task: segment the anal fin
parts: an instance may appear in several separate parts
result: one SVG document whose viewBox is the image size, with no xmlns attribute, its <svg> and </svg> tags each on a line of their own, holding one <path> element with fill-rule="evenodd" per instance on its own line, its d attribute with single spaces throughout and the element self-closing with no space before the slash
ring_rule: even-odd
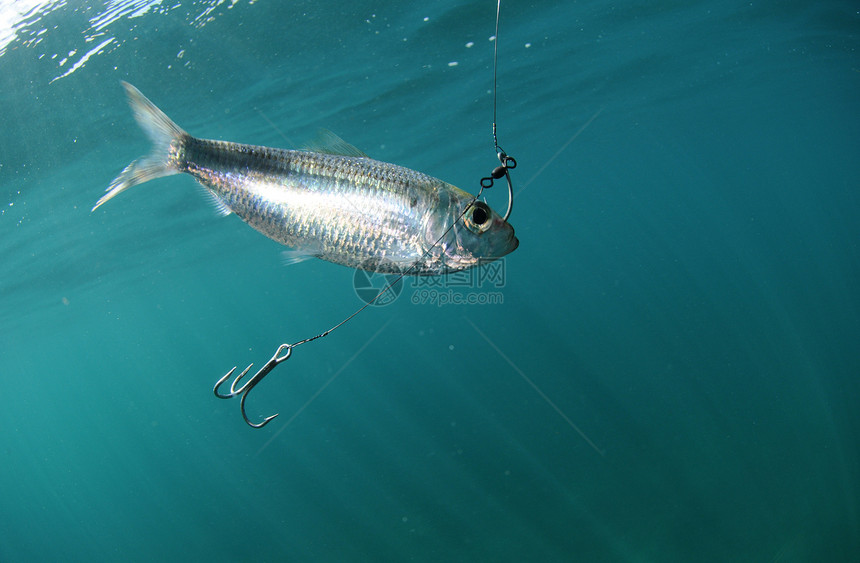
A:
<svg viewBox="0 0 860 563">
<path fill-rule="evenodd" d="M 281 252 L 282 264 L 286 266 L 297 264 L 312 258 L 316 258 L 317 254 L 308 250 L 287 250 Z"/>
<path fill-rule="evenodd" d="M 204 186 L 200 185 L 203 191 L 210 200 L 217 212 L 221 216 L 227 216 L 234 212 L 232 210 L 218 195 L 208 188 Z"/>
</svg>

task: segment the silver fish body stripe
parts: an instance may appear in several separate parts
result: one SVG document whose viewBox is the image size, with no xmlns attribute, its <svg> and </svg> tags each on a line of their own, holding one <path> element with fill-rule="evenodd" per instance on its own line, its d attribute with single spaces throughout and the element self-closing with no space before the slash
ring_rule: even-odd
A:
<svg viewBox="0 0 860 563">
<path fill-rule="evenodd" d="M 421 260 L 410 273 L 417 275 L 439 274 L 451 270 L 441 259 L 440 252 L 427 253 L 449 225 L 435 219 L 443 217 L 455 220 L 452 207 L 472 197 L 449 184 L 414 170 L 364 157 L 342 156 L 198 139 L 189 136 L 171 151 L 177 169 L 191 175 L 208 188 L 232 211 L 255 229 L 276 241 L 326 260 L 354 268 L 368 269 L 384 273 L 399 273 Z"/>
<path fill-rule="evenodd" d="M 294 249 L 302 256 L 313 256 L 342 265 L 385 273 L 407 273 L 413 275 L 433 275 L 459 271 L 510 253 L 519 246 L 512 227 L 490 207 L 452 185 L 411 169 L 370 159 L 338 139 L 338 154 L 280 149 L 195 138 L 184 131 L 131 84 L 123 83 L 135 118 L 152 143 L 152 152 L 130 163 L 109 185 L 104 195 L 94 204 L 93 211 L 129 188 L 160 177 L 187 172 L 211 192 L 223 212 L 234 213 L 265 236 Z"/>
</svg>

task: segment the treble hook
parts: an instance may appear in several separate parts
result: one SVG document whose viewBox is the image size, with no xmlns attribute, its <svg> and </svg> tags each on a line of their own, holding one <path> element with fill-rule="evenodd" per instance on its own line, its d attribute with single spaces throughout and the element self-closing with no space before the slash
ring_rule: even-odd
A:
<svg viewBox="0 0 860 563">
<path fill-rule="evenodd" d="M 219 388 L 234 372 L 238 368 L 234 367 L 215 383 L 214 392 L 217 398 L 228 399 L 241 394 L 240 407 L 243 417 L 247 424 L 254 428 L 261 428 L 267 424 L 279 414 L 276 413 L 265 418 L 262 422 L 255 424 L 249 420 L 245 410 L 245 401 L 249 392 L 272 370 L 280 363 L 286 360 L 291 356 L 293 344 L 282 344 L 277 350 L 270 360 L 257 372 L 239 388 L 236 388 L 240 381 L 249 371 L 253 365 L 251 364 L 235 378 L 231 385 L 229 394 L 220 394 Z"/>
</svg>

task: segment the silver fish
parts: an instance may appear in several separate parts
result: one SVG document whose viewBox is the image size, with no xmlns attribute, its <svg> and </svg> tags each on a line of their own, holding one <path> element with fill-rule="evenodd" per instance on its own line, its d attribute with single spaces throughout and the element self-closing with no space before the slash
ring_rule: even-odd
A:
<svg viewBox="0 0 860 563">
<path fill-rule="evenodd" d="M 127 166 L 93 207 L 93 211 L 129 187 L 163 176 L 187 172 L 210 191 L 222 213 L 234 213 L 259 232 L 305 256 L 312 256 L 345 266 L 385 273 L 407 273 L 411 275 L 436 275 L 459 271 L 504 256 L 517 248 L 518 241 L 510 224 L 483 202 L 477 201 L 464 213 L 474 196 L 448 183 L 410 169 L 372 159 L 341 141 L 338 154 L 279 149 L 191 137 L 133 86 L 123 82 L 135 119 L 153 143 L 153 152 Z"/>
</svg>

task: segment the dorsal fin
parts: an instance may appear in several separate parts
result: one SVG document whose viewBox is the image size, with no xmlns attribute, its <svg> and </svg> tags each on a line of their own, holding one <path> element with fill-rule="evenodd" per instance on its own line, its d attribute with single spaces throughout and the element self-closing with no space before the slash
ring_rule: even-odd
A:
<svg viewBox="0 0 860 563">
<path fill-rule="evenodd" d="M 335 155 L 361 157 L 368 157 L 368 155 L 356 147 L 348 143 L 331 131 L 326 129 L 321 129 L 317 131 L 317 135 L 315 139 L 306 145 L 305 149 L 314 152 Z"/>
</svg>

